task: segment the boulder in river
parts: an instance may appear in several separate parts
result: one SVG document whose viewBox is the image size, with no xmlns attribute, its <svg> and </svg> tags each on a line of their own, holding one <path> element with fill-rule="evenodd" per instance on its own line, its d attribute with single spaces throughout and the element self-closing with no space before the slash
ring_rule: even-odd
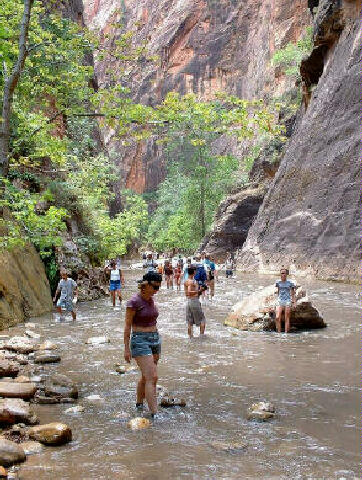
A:
<svg viewBox="0 0 362 480">
<path fill-rule="evenodd" d="M 9 339 L 9 340 L 5 342 L 4 347 L 7 350 L 13 351 L 22 354 L 28 354 L 34 352 L 37 348 L 38 344 L 37 344 L 36 340 L 26 337 L 25 337 L 16 336 Z"/>
<path fill-rule="evenodd" d="M 43 446 L 40 442 L 34 441 L 27 441 L 21 443 L 22 448 L 23 448 L 26 455 L 32 455 L 41 453 L 44 447 Z"/>
<path fill-rule="evenodd" d="M 44 392 L 46 396 L 53 396 L 63 398 L 71 398 L 75 399 L 78 398 L 78 390 L 77 385 L 73 382 L 74 381 L 65 375 L 55 374 L 48 379 L 45 384 L 45 388 Z"/>
<path fill-rule="evenodd" d="M 0 397 L 10 398 L 14 398 L 29 399 L 33 398 L 36 392 L 37 388 L 35 384 L 30 382 L 31 383 L 26 383 L 8 382 L 0 381 Z"/>
<path fill-rule="evenodd" d="M 18 363 L 11 360 L 1 359 L 0 360 L 0 377 L 15 377 L 18 375 L 19 371 L 20 368 Z"/>
<path fill-rule="evenodd" d="M 224 325 L 233 327 L 241 330 L 258 331 L 276 331 L 275 318 L 275 311 L 277 298 L 275 294 L 275 286 L 271 285 L 257 291 L 235 305 L 229 315 L 224 322 Z M 297 287 L 296 294 L 297 301 L 296 306 L 291 313 L 291 327 L 293 330 L 298 329 L 308 329 L 323 328 L 327 326 L 317 310 L 308 299 L 305 292 L 301 287 Z"/>
<path fill-rule="evenodd" d="M 46 424 L 33 427 L 29 429 L 29 437 L 34 440 L 46 445 L 52 445 L 56 446 L 66 444 L 72 440 L 72 432 L 69 426 L 62 423 L 55 422 Z"/>
<path fill-rule="evenodd" d="M 43 350 L 35 352 L 34 361 L 36 363 L 44 364 L 47 363 L 55 363 L 60 362 L 61 358 L 60 355 L 57 354 L 49 350 Z"/>
<path fill-rule="evenodd" d="M 139 430 L 149 428 L 151 424 L 150 420 L 146 418 L 141 417 L 137 417 L 130 420 L 127 425 L 132 430 Z"/>
<path fill-rule="evenodd" d="M 0 439 L 0 465 L 7 467 L 18 463 L 26 461 L 26 456 L 24 451 L 22 447 L 16 443 L 9 440 L 4 439 Z"/>
<path fill-rule="evenodd" d="M 19 422 L 23 422 L 27 424 L 34 424 L 37 422 L 37 418 L 33 411 L 28 403 L 21 399 L 15 398 L 7 398 L 5 399 L 0 399 L 0 423 L 5 424 L 13 424 Z"/>
<path fill-rule="evenodd" d="M 65 411 L 66 414 L 76 414 L 83 413 L 85 410 L 84 406 L 78 405 L 77 406 L 71 407 L 66 410 Z"/>
<path fill-rule="evenodd" d="M 248 410 L 248 419 L 251 420 L 265 421 L 274 418 L 275 414 L 275 409 L 274 405 L 269 402 L 259 402 L 252 404 L 252 405 Z"/>
<path fill-rule="evenodd" d="M 160 401 L 160 406 L 164 408 L 176 407 L 177 406 L 182 407 L 186 407 L 186 400 L 182 398 L 179 398 L 173 397 L 169 395 L 163 395 Z"/>
<path fill-rule="evenodd" d="M 47 340 L 40 344 L 38 350 L 55 350 L 59 347 L 57 345 L 49 340 Z"/>
</svg>

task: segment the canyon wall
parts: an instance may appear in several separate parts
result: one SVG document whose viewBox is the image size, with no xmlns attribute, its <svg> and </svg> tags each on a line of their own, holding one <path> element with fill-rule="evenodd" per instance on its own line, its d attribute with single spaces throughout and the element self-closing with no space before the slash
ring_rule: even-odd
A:
<svg viewBox="0 0 362 480">
<path fill-rule="evenodd" d="M 301 70 L 306 83 L 320 69 L 321 75 L 311 97 L 308 109 L 290 141 L 280 167 L 255 221 L 249 231 L 247 240 L 237 257 L 241 269 L 266 273 L 276 271 L 283 265 L 300 274 L 308 274 L 321 278 L 355 282 L 359 281 L 360 253 L 359 233 L 360 229 L 361 129 L 360 131 L 362 105 L 361 84 L 362 48 L 361 6 L 360 1 L 320 0 L 315 18 L 314 37 L 315 47 L 310 57 L 303 62 Z"/>
<path fill-rule="evenodd" d="M 100 36 L 102 42 L 111 51 L 121 31 L 115 23 L 120 22 L 122 17 L 126 30 L 134 30 L 134 43 L 146 42 L 149 52 L 159 57 L 159 62 L 138 66 L 132 74 L 132 82 L 128 82 L 136 100 L 146 104 L 154 105 L 161 101 L 169 91 L 176 90 L 181 93 L 194 92 L 204 99 L 209 99 L 222 90 L 250 99 L 257 97 L 267 98 L 280 96 L 294 87 L 294 81 L 284 75 L 280 69 L 272 66 L 270 61 L 275 50 L 285 46 L 289 42 L 299 40 L 312 20 L 307 0 L 262 0 L 123 0 L 84 0 L 84 18 L 86 25 Z M 108 151 L 114 151 L 115 161 L 119 168 L 122 185 L 140 192 L 154 190 L 163 178 L 164 173 L 163 156 L 158 147 L 152 142 L 125 149 L 115 137 L 115 132 L 107 130 L 103 132 Z M 120 69 L 119 63 L 111 58 L 95 59 L 96 73 L 100 87 L 106 82 L 108 63 L 116 73 Z"/>
</svg>

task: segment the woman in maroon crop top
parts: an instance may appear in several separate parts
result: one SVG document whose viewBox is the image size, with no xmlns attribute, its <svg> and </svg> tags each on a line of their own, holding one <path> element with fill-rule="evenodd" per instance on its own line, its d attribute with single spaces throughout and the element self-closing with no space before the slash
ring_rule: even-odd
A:
<svg viewBox="0 0 362 480">
<path fill-rule="evenodd" d="M 137 398 L 136 407 L 141 410 L 143 406 L 144 399 L 146 398 L 152 417 L 157 411 L 157 401 L 156 388 L 157 378 L 157 365 L 161 351 L 161 341 L 157 329 L 157 324 L 158 310 L 152 298 L 159 289 L 162 281 L 162 276 L 154 272 L 148 272 L 139 283 L 139 292 L 131 297 L 127 303 L 124 334 L 124 340 L 125 350 L 124 355 L 126 362 L 130 363 L 132 357 L 135 359 L 141 371 L 141 378 L 138 383 L 137 390 Z"/>
</svg>

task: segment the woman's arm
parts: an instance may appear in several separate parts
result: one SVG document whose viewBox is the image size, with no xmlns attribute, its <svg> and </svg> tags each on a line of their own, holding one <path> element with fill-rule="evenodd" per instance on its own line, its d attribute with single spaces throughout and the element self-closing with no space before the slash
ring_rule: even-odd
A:
<svg viewBox="0 0 362 480">
<path fill-rule="evenodd" d="M 130 341 L 130 337 L 132 326 L 133 319 L 136 311 L 128 307 L 126 309 L 125 325 L 124 330 L 124 356 L 126 363 L 130 363 L 132 357 L 131 356 L 130 347 L 129 345 Z"/>
</svg>

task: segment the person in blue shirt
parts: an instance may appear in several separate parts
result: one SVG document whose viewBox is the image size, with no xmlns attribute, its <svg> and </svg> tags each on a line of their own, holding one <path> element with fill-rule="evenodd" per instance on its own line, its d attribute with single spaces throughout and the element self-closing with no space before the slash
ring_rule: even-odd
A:
<svg viewBox="0 0 362 480">
<path fill-rule="evenodd" d="M 294 283 L 288 280 L 287 279 L 287 269 L 283 268 L 280 271 L 281 280 L 276 283 L 276 291 L 278 298 L 276 313 L 276 323 L 277 331 L 281 334 L 282 326 L 281 319 L 284 310 L 285 320 L 285 333 L 290 333 L 290 323 L 291 309 L 295 306 L 296 300 L 295 295 L 295 291 L 296 287 Z"/>
<path fill-rule="evenodd" d="M 200 257 L 197 257 L 195 266 L 196 268 L 196 275 L 195 273 L 194 279 L 197 283 L 199 285 L 199 289 L 202 293 L 203 298 L 207 289 L 206 280 L 207 282 L 207 274 L 203 263 L 200 262 Z"/>
<path fill-rule="evenodd" d="M 209 292 L 210 298 L 211 300 L 214 296 L 215 290 L 215 281 L 217 273 L 216 270 L 216 265 L 214 261 L 214 257 L 210 256 L 209 258 L 208 256 L 208 262 L 209 260 L 207 273 L 208 279 L 207 284 L 209 287 Z"/>
</svg>

